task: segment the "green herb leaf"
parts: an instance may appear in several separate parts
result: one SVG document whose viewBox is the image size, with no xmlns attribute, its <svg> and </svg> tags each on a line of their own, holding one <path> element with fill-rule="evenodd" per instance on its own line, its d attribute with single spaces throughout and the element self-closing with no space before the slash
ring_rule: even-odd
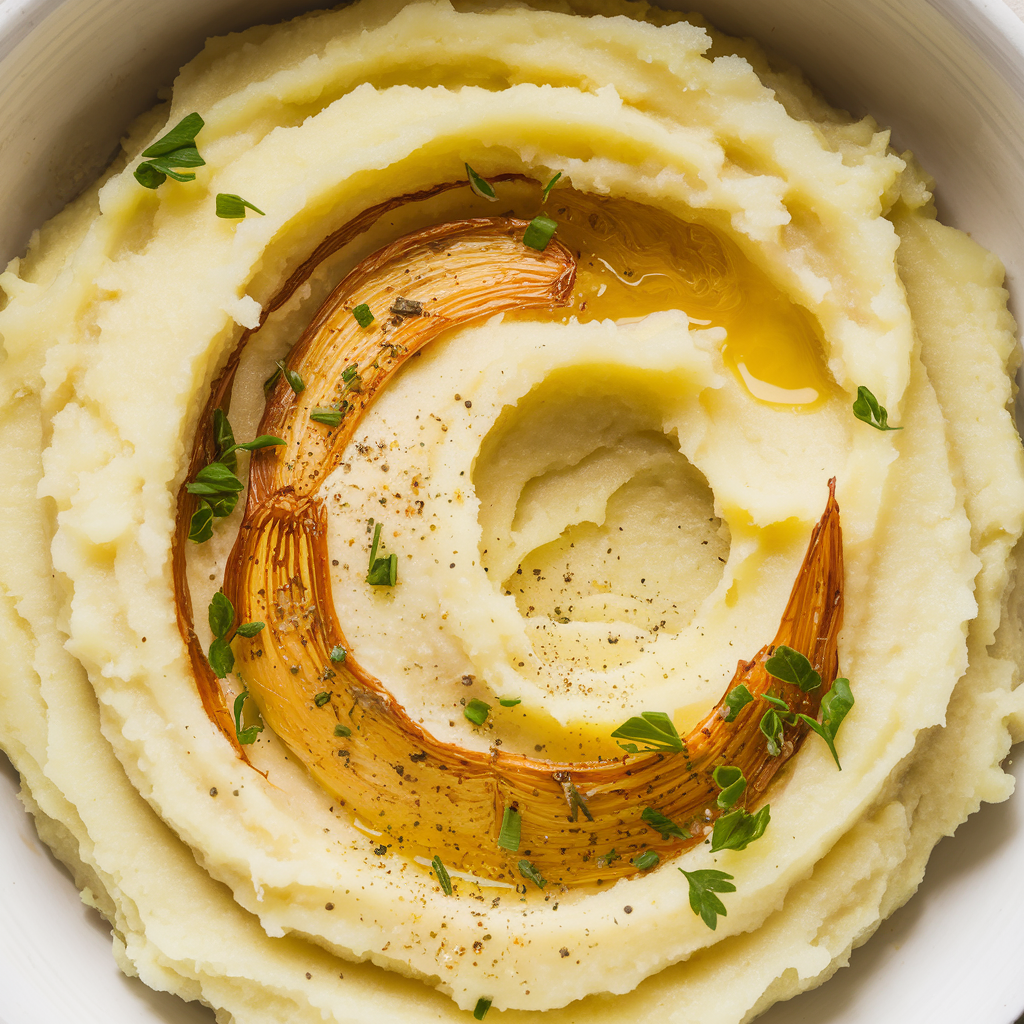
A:
<svg viewBox="0 0 1024 1024">
<path fill-rule="evenodd" d="M 847 679 L 840 677 L 834 681 L 828 693 L 821 700 L 822 720 L 821 724 L 802 713 L 798 717 L 803 721 L 826 742 L 839 770 L 842 770 L 835 747 L 835 737 L 842 722 L 855 702 Z"/>
<path fill-rule="evenodd" d="M 727 709 L 726 713 L 723 717 L 726 722 L 730 722 L 734 721 L 740 709 L 753 700 L 753 695 L 745 684 L 739 684 L 728 693 L 725 699 L 723 706 Z"/>
<path fill-rule="evenodd" d="M 602 868 L 607 867 L 615 860 L 621 859 L 614 848 L 606 854 L 597 858 L 597 865 Z"/>
<path fill-rule="evenodd" d="M 497 201 L 497 196 L 492 186 L 471 167 L 467 162 L 465 166 L 469 180 L 470 187 L 474 194 L 490 201 Z"/>
<path fill-rule="evenodd" d="M 777 709 L 778 717 L 783 723 L 791 725 L 796 723 L 796 716 L 791 710 L 787 702 L 783 699 L 763 692 L 760 697 Z"/>
<path fill-rule="evenodd" d="M 675 823 L 665 815 L 650 807 L 646 807 L 642 813 L 642 820 L 652 827 L 655 831 L 659 832 L 663 840 L 674 838 L 683 840 L 691 838 L 691 834 L 685 829 Z"/>
<path fill-rule="evenodd" d="M 253 638 L 265 628 L 265 623 L 261 621 L 252 621 L 238 626 L 236 634 L 245 638 Z"/>
<path fill-rule="evenodd" d="M 577 821 L 579 811 L 582 811 L 587 820 L 592 822 L 594 819 L 584 799 L 573 782 L 568 777 L 568 773 L 556 773 L 555 778 L 561 783 L 570 811 L 569 820 L 573 822 Z"/>
<path fill-rule="evenodd" d="M 208 650 L 208 661 L 218 679 L 226 678 L 227 674 L 232 671 L 234 664 L 234 655 L 228 642 L 220 637 L 214 639 Z"/>
<path fill-rule="evenodd" d="M 204 499 L 200 501 L 190 520 L 189 539 L 197 543 L 202 543 L 212 538 L 213 532 L 212 526 L 214 515 L 212 508 Z"/>
<path fill-rule="evenodd" d="M 689 885 L 689 903 L 694 913 L 701 917 L 708 928 L 715 931 L 718 916 L 727 916 L 726 908 L 715 893 L 727 893 L 737 891 L 732 882 L 733 876 L 717 869 L 705 869 L 689 872 L 679 868 L 680 872 L 686 877 Z"/>
<path fill-rule="evenodd" d="M 315 407 L 310 413 L 310 419 L 316 422 L 335 428 L 339 426 L 343 417 L 343 413 L 340 410 L 329 407 Z"/>
<path fill-rule="evenodd" d="M 743 808 L 737 808 L 719 818 L 715 823 L 712 836 L 711 852 L 717 852 L 724 849 L 743 850 L 751 843 L 762 836 L 770 820 L 770 807 L 766 804 L 752 815 Z"/>
<path fill-rule="evenodd" d="M 248 201 L 235 194 L 218 193 L 216 197 L 215 204 L 215 212 L 217 217 L 227 219 L 243 219 L 246 215 L 246 208 L 262 215 L 266 215 L 263 211 Z"/>
<path fill-rule="evenodd" d="M 217 461 L 223 462 L 234 473 L 237 468 L 237 463 L 232 453 L 235 443 L 232 427 L 224 410 L 218 407 L 214 410 L 212 418 L 212 431 L 218 457 Z"/>
<path fill-rule="evenodd" d="M 336 645 L 330 652 L 329 657 L 332 662 L 340 663 L 345 661 L 347 656 L 347 650 L 340 645 Z"/>
<path fill-rule="evenodd" d="M 300 374 L 296 371 L 289 369 L 282 360 L 277 360 L 276 365 L 294 393 L 299 394 L 305 390 L 305 385 Z"/>
<path fill-rule="evenodd" d="M 492 1000 L 489 998 L 481 997 L 476 1004 L 473 1015 L 475 1020 L 482 1020 L 492 1005 Z"/>
<path fill-rule="evenodd" d="M 640 717 L 634 717 L 630 719 L 611 734 L 612 738 L 617 738 L 636 741 L 648 744 L 643 749 L 638 748 L 635 743 L 619 743 L 620 747 L 630 753 L 661 751 L 682 752 L 685 747 L 669 716 L 662 712 L 642 712 Z"/>
<path fill-rule="evenodd" d="M 211 631 L 216 638 L 223 638 L 227 636 L 233 624 L 235 616 L 235 611 L 230 600 L 221 590 L 212 596 L 208 611 L 208 620 Z"/>
<path fill-rule="evenodd" d="M 655 851 L 651 850 L 647 850 L 632 860 L 632 862 L 640 871 L 647 871 L 655 867 L 660 861 L 660 855 Z"/>
<path fill-rule="evenodd" d="M 446 896 L 453 896 L 453 886 L 449 875 L 439 855 L 435 855 L 432 860 L 432 867 L 442 890 Z"/>
<path fill-rule="evenodd" d="M 263 725 L 261 721 L 255 725 L 242 729 L 241 718 L 244 705 L 249 696 L 249 690 L 245 690 L 236 697 L 233 707 L 236 732 L 236 736 L 240 744 L 247 745 L 254 743 L 257 737 L 263 730 Z"/>
<path fill-rule="evenodd" d="M 283 439 L 273 435 L 261 435 L 248 442 L 243 442 L 234 444 L 224 452 L 219 461 L 225 462 L 225 456 L 233 456 L 235 452 L 240 450 L 250 452 L 260 450 L 267 447 L 282 446 L 288 443 Z"/>
<path fill-rule="evenodd" d="M 796 685 L 806 694 L 821 686 L 821 676 L 812 666 L 808 659 L 801 653 L 785 645 L 779 645 L 765 663 L 765 667 L 769 674 L 785 682 Z"/>
<path fill-rule="evenodd" d="M 178 181 L 190 181 L 195 179 L 195 173 L 181 174 L 172 169 L 176 167 L 196 167 L 206 164 L 194 144 L 195 137 L 205 124 L 197 112 L 188 115 L 166 134 L 155 142 L 143 152 L 141 156 L 151 158 L 141 163 L 134 171 L 135 179 L 146 188 L 155 189 L 169 176 Z"/>
<path fill-rule="evenodd" d="M 192 146 L 198 133 L 204 126 L 204 120 L 196 111 L 188 115 L 142 153 L 142 157 L 157 157 L 166 155 L 184 147 Z"/>
<path fill-rule="evenodd" d="M 367 583 L 376 586 L 394 586 L 397 581 L 397 554 L 392 554 L 388 556 L 376 557 L 382 528 L 382 524 L 378 522 L 375 527 L 370 553 L 369 570 L 366 579 Z"/>
<path fill-rule="evenodd" d="M 263 382 L 263 388 L 265 396 L 265 399 L 269 400 L 270 394 L 276 385 L 281 376 L 281 371 L 279 367 Z"/>
<path fill-rule="evenodd" d="M 323 691 L 315 695 L 314 700 L 315 707 L 322 707 L 331 700 L 332 693 L 325 691 Z"/>
<path fill-rule="evenodd" d="M 518 863 L 518 868 L 520 873 L 523 878 L 534 883 L 538 888 L 543 889 L 547 883 L 540 873 L 529 860 L 521 859 Z"/>
<path fill-rule="evenodd" d="M 356 306 L 352 309 L 352 314 L 361 328 L 366 328 L 373 322 L 375 318 L 368 304 L 363 303 Z"/>
<path fill-rule="evenodd" d="M 717 799 L 717 806 L 726 811 L 734 805 L 746 790 L 747 783 L 741 769 L 734 766 L 718 766 L 713 773 L 714 781 L 722 790 Z"/>
<path fill-rule="evenodd" d="M 343 395 L 351 391 L 359 392 L 361 389 L 362 378 L 358 371 L 358 364 L 354 363 L 348 366 L 342 371 L 341 377 L 344 384 Z"/>
<path fill-rule="evenodd" d="M 544 251 L 553 237 L 558 227 L 557 222 L 541 213 L 531 221 L 524 235 L 524 244 L 539 251 Z"/>
<path fill-rule="evenodd" d="M 243 485 L 227 465 L 221 462 L 214 462 L 200 469 L 194 480 L 187 485 L 187 491 L 193 494 L 221 498 L 237 494 L 243 489 Z"/>
<path fill-rule="evenodd" d="M 776 756 L 780 754 L 783 741 L 783 725 L 777 712 L 769 709 L 763 716 L 760 723 L 760 730 L 767 740 L 767 749 L 770 756 Z"/>
<path fill-rule="evenodd" d="M 513 853 L 518 852 L 521 832 L 521 816 L 518 810 L 510 806 L 505 806 L 498 839 L 498 846 Z"/>
<path fill-rule="evenodd" d="M 467 704 L 464 709 L 464 717 L 479 727 L 483 725 L 487 720 L 491 706 L 479 699 L 473 698 Z"/>
<path fill-rule="evenodd" d="M 556 183 L 562 176 L 562 172 L 557 172 L 547 184 L 543 190 L 542 203 L 546 202 L 550 192 Z"/>
<path fill-rule="evenodd" d="M 859 385 L 857 397 L 853 404 L 853 411 L 856 418 L 881 431 L 899 430 L 903 427 L 893 427 L 888 425 L 888 414 L 886 409 L 880 405 L 875 397 L 869 389 Z"/>
<path fill-rule="evenodd" d="M 499 698 L 499 702 L 500 706 L 508 708 L 518 706 L 521 702 L 521 698 Z"/>
<path fill-rule="evenodd" d="M 334 735 L 337 737 L 351 737 L 351 728 L 341 724 L 336 724 L 334 728 Z"/>
</svg>

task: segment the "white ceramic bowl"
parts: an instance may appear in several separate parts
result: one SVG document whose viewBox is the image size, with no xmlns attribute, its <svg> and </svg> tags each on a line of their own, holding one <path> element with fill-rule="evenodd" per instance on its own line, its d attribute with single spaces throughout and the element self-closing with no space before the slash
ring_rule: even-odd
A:
<svg viewBox="0 0 1024 1024">
<path fill-rule="evenodd" d="M 891 126 L 896 147 L 912 149 L 937 180 L 942 219 L 968 231 L 1003 259 L 1018 314 L 1024 313 L 1024 26 L 1000 0 L 700 0 L 666 2 L 662 6 L 696 8 L 726 31 L 751 36 L 800 66 L 833 103 Z M 21 253 L 33 228 L 55 213 L 103 168 L 130 119 L 153 103 L 157 88 L 170 83 L 178 66 L 199 50 L 206 36 L 284 18 L 316 5 L 298 0 L 0 0 L 0 260 Z M 1012 1024 L 1024 1008 L 1024 805 L 1024 794 L 1002 805 L 985 807 L 954 837 L 939 844 L 919 894 L 887 923 L 826 986 L 767 1012 L 760 1024 Z M 16 799 L 17 776 L 0 754 L 0 1024 L 154 1024 L 211 1024 L 212 1012 L 145 989 L 116 972 L 106 924 L 80 904 L 74 885 L 39 840 Z"/>
</svg>

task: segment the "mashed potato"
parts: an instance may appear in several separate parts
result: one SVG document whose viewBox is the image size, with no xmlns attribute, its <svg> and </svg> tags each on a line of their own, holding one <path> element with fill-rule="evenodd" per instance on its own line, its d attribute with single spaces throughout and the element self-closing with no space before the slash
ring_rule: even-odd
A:
<svg viewBox="0 0 1024 1024">
<path fill-rule="evenodd" d="M 452 1021 L 493 1011 L 523 1024 L 648 1020 L 734 1024 L 828 978 L 917 887 L 931 848 L 983 802 L 1005 799 L 1014 784 L 999 765 L 1022 726 L 1021 631 L 1012 604 L 1015 549 L 1024 515 L 1021 444 L 1008 410 L 1017 353 L 998 260 L 935 219 L 929 178 L 872 123 L 829 109 L 793 71 L 779 71 L 754 47 L 640 3 L 365 2 L 211 42 L 177 79 L 172 99 L 133 127 L 122 157 L 97 185 L 44 227 L 2 276 L 0 404 L 7 465 L 2 498 L 0 741 L 21 774 L 38 829 L 112 927 L 119 965 L 151 986 L 210 1004 L 224 1021 Z M 716 808 L 687 822 L 687 841 L 619 825 L 619 852 L 597 847 L 538 882 L 520 865 L 550 855 L 522 803 L 495 797 L 492 825 L 463 822 L 458 799 L 436 835 L 377 806 L 437 808 L 426 750 L 453 750 L 453 790 L 516 765 L 630 765 L 612 734 L 630 717 L 661 711 L 684 740 L 717 720 L 722 697 L 775 636 L 833 479 L 842 519 L 845 615 L 837 658 L 856 700 L 830 747 L 796 723 L 751 812 L 770 800 L 770 824 L 747 848 L 711 849 Z M 359 295 L 344 290 L 340 334 L 383 340 L 376 359 L 322 381 L 296 346 L 335 287 L 379 250 L 442 224 L 500 216 L 511 260 L 567 260 L 576 279 L 570 296 L 492 309 L 481 300 L 414 356 L 389 345 L 421 311 L 378 305 L 365 335 L 347 319 Z M 324 544 L 320 607 L 298 573 L 268 596 L 243 559 L 261 483 L 275 478 Z M 279 421 L 286 445 L 252 454 L 252 493 L 200 543 L 186 541 L 197 469 L 211 460 L 212 408 L 227 406 L 235 437 L 248 440 Z M 195 180 L 139 185 L 141 152 L 194 111 L 203 118 Z M 202 655 L 216 638 L 204 612 L 222 587 L 266 629 L 234 642 L 235 670 L 218 684 Z M 380 743 L 358 724 L 398 721 L 399 763 L 358 791 L 361 751 Z M 366 411 L 321 478 L 290 476 L 318 443 L 330 448 L 330 397 L 339 415 Z M 714 931 L 692 908 L 689 878 L 713 870 L 731 878 Z M 301 654 L 309 638 L 343 636 L 346 658 L 277 664 L 291 636 Z M 522 225 L 541 212 L 560 226 L 543 254 L 521 246 Z M 597 785 L 580 796 L 579 829 L 604 837 Z M 877 430 L 852 410 L 865 387 L 899 430 Z M 215 216 L 217 194 L 238 195 L 259 209 L 238 220 Z M 368 586 L 371 545 L 398 570 L 395 582 Z M 511 807 L 530 851 L 497 835 Z M 289 418 L 305 402 L 322 417 L 303 435 Z M 307 398 L 278 373 L 277 363 L 304 369 Z M 496 202 L 467 183 L 467 167 L 492 183 Z M 435 310 L 411 278 L 401 297 Z M 451 870 L 450 894 L 432 856 Z"/>
</svg>

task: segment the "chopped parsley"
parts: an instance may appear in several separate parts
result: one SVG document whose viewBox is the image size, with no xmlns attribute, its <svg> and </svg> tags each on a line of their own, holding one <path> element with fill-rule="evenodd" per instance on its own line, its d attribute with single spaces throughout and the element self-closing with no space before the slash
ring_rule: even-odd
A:
<svg viewBox="0 0 1024 1024">
<path fill-rule="evenodd" d="M 554 186 L 562 176 L 562 172 L 557 172 L 546 185 L 543 191 L 542 203 L 546 202 L 550 192 Z"/>
<path fill-rule="evenodd" d="M 597 865 L 602 868 L 609 867 L 616 859 L 621 859 L 614 848 L 607 853 L 597 858 Z"/>
<path fill-rule="evenodd" d="M 172 129 L 141 153 L 145 159 L 133 172 L 136 179 L 144 188 L 157 189 L 169 176 L 180 183 L 195 180 L 196 175 L 192 172 L 181 173 L 172 168 L 204 166 L 205 161 L 199 154 L 195 144 L 195 137 L 204 126 L 204 120 L 196 111 L 185 117 Z"/>
<path fill-rule="evenodd" d="M 821 685 L 821 676 L 803 654 L 785 645 L 779 645 L 765 663 L 765 668 L 770 675 L 783 681 L 797 686 L 807 694 Z"/>
<path fill-rule="evenodd" d="M 661 835 L 662 839 L 676 838 L 683 840 L 691 838 L 691 834 L 686 830 L 658 811 L 650 807 L 646 807 L 642 813 L 642 820 Z"/>
<path fill-rule="evenodd" d="M 482 1020 L 492 1005 L 492 1001 L 490 998 L 480 997 L 473 1012 L 474 1019 L 478 1020 Z"/>
<path fill-rule="evenodd" d="M 760 723 L 760 730 L 766 738 L 768 754 L 773 757 L 780 755 L 784 738 L 783 733 L 783 724 L 776 710 L 769 710 L 763 716 Z"/>
<path fill-rule="evenodd" d="M 322 707 L 331 700 L 332 694 L 326 691 L 323 691 L 315 695 L 314 700 L 316 707 Z"/>
<path fill-rule="evenodd" d="M 397 554 L 393 553 L 387 556 L 378 557 L 377 554 L 382 526 L 379 521 L 375 526 L 369 559 L 369 567 L 366 582 L 374 586 L 394 586 L 397 581 Z"/>
<path fill-rule="evenodd" d="M 351 737 L 351 729 L 347 726 L 340 724 L 336 724 L 334 728 L 334 735 L 337 737 Z"/>
<path fill-rule="evenodd" d="M 727 893 L 737 891 L 732 882 L 733 876 L 717 869 L 705 869 L 689 872 L 679 868 L 680 872 L 686 877 L 689 885 L 689 903 L 694 913 L 702 918 L 707 927 L 712 930 L 716 929 L 718 916 L 727 916 L 726 908 L 715 893 Z"/>
<path fill-rule="evenodd" d="M 234 656 L 230 645 L 236 634 L 251 639 L 266 627 L 263 622 L 252 622 L 240 624 L 233 632 L 232 627 L 235 617 L 235 609 L 226 595 L 219 591 L 212 598 L 208 612 L 208 622 L 214 637 L 208 651 L 208 662 L 218 678 L 224 678 L 234 667 Z"/>
<path fill-rule="evenodd" d="M 880 405 L 875 397 L 869 389 L 863 386 L 859 386 L 857 396 L 853 404 L 853 411 L 856 418 L 881 431 L 899 430 L 903 427 L 893 427 L 888 425 L 888 414 L 886 409 Z"/>
<path fill-rule="evenodd" d="M 552 239 L 558 227 L 557 222 L 542 214 L 538 214 L 530 223 L 525 232 L 523 240 L 525 245 L 539 251 L 544 251 Z"/>
<path fill-rule="evenodd" d="M 216 204 L 215 211 L 217 217 L 225 219 L 244 219 L 247 208 L 261 215 L 266 215 L 263 211 L 245 199 L 235 194 L 218 193 L 216 197 Z"/>
<path fill-rule="evenodd" d="M 247 689 L 241 692 L 235 699 L 233 708 L 237 741 L 243 745 L 249 745 L 255 742 L 257 737 L 263 730 L 263 722 L 258 720 L 256 724 L 243 729 L 241 720 L 243 708 L 250 695 Z"/>
<path fill-rule="evenodd" d="M 561 784 L 570 812 L 568 821 L 573 822 L 577 821 L 580 809 L 589 822 L 595 820 L 584 799 L 570 778 L 568 772 L 556 772 L 553 777 Z"/>
<path fill-rule="evenodd" d="M 521 703 L 521 698 L 499 698 L 499 702 L 500 706 L 508 708 L 515 707 Z"/>
<path fill-rule="evenodd" d="M 625 751 L 632 754 L 659 751 L 682 752 L 684 745 L 669 716 L 662 712 L 642 712 L 641 716 L 631 718 L 611 734 L 612 738 L 637 741 L 617 744 Z M 647 744 L 642 748 L 638 748 L 636 742 Z"/>
<path fill-rule="evenodd" d="M 821 724 L 803 713 L 797 716 L 825 741 L 839 769 L 842 770 L 835 747 L 835 737 L 842 722 L 855 703 L 848 679 L 840 677 L 834 681 L 830 690 L 821 700 L 822 719 Z"/>
<path fill-rule="evenodd" d="M 453 886 L 449 875 L 439 855 L 435 855 L 432 860 L 432 867 L 442 890 L 446 896 L 453 896 Z"/>
<path fill-rule="evenodd" d="M 660 861 L 660 856 L 655 850 L 647 850 L 632 860 L 632 862 L 640 871 L 648 871 L 655 867 Z"/>
<path fill-rule="evenodd" d="M 332 662 L 339 663 L 343 663 L 346 659 L 347 655 L 347 651 L 342 645 L 336 645 L 330 652 L 329 657 Z"/>
<path fill-rule="evenodd" d="M 310 419 L 316 422 L 324 424 L 330 427 L 335 427 L 339 426 L 343 417 L 343 411 L 331 407 L 315 407 L 310 413 Z"/>
<path fill-rule="evenodd" d="M 711 851 L 716 852 L 727 849 L 739 851 L 743 850 L 751 843 L 763 835 L 770 821 L 770 807 L 766 804 L 753 815 L 742 808 L 736 808 L 716 820 L 712 835 Z"/>
<path fill-rule="evenodd" d="M 473 698 L 467 704 L 464 709 L 464 717 L 479 727 L 487 721 L 491 706 L 479 699 Z"/>
<path fill-rule="evenodd" d="M 275 362 L 280 372 L 284 377 L 291 389 L 295 394 L 299 394 L 305 390 L 305 384 L 300 374 L 296 371 L 288 368 L 283 360 L 279 360 Z"/>
<path fill-rule="evenodd" d="M 352 308 L 352 314 L 361 328 L 366 328 L 373 322 L 375 318 L 368 304 L 362 303 Z"/>
<path fill-rule="evenodd" d="M 470 187 L 474 194 L 490 201 L 497 201 L 497 196 L 492 186 L 467 163 L 464 163 L 469 180 Z"/>
<path fill-rule="evenodd" d="M 249 442 L 236 443 L 230 423 L 222 409 L 216 408 L 213 414 L 213 436 L 219 457 L 212 463 L 200 469 L 193 481 L 186 485 L 187 492 L 201 499 L 190 520 L 189 539 L 201 544 L 212 537 L 213 519 L 226 517 L 233 511 L 244 486 L 236 475 L 237 463 L 236 452 L 240 450 L 252 452 L 263 448 L 285 444 L 284 439 L 270 435 L 262 435 Z"/>
<path fill-rule="evenodd" d="M 718 766 L 713 773 L 713 780 L 722 790 L 717 799 L 717 805 L 720 809 L 727 810 L 733 807 L 744 792 L 748 785 L 741 769 L 734 766 Z"/>
<path fill-rule="evenodd" d="M 521 859 L 518 863 L 518 868 L 521 876 L 525 879 L 534 883 L 538 888 L 543 889 L 547 883 L 535 866 L 529 860 Z"/>
<path fill-rule="evenodd" d="M 722 716 L 726 722 L 730 722 L 734 721 L 740 709 L 753 700 L 753 696 L 748 688 L 745 684 L 739 684 L 728 693 L 725 699 L 723 707 L 727 709 L 725 714 Z"/>
<path fill-rule="evenodd" d="M 498 839 L 498 846 L 513 853 L 518 852 L 521 834 L 521 814 L 515 807 L 505 806 Z"/>
</svg>

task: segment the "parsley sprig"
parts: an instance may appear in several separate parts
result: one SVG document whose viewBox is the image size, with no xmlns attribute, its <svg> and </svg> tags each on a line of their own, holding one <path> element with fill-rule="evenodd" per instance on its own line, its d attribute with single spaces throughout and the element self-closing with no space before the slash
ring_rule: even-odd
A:
<svg viewBox="0 0 1024 1024">
<path fill-rule="evenodd" d="M 145 159 L 133 172 L 137 181 L 147 189 L 157 189 L 169 176 L 180 183 L 195 180 L 196 175 L 192 172 L 181 173 L 173 168 L 205 166 L 205 160 L 199 155 L 195 142 L 196 136 L 204 126 L 204 120 L 196 111 L 185 117 L 172 129 L 141 153 Z"/>
<path fill-rule="evenodd" d="M 222 409 L 216 408 L 213 414 L 213 431 L 218 459 L 199 470 L 194 480 L 186 485 L 186 490 L 200 499 L 190 521 L 189 539 L 200 544 L 212 538 L 213 519 L 227 517 L 234 509 L 244 485 L 238 477 L 236 452 L 258 450 L 287 443 L 281 438 L 270 435 L 262 435 L 248 442 L 236 443 L 230 423 Z"/>
<path fill-rule="evenodd" d="M 236 697 L 233 708 L 236 732 L 236 736 L 240 744 L 247 745 L 254 743 L 257 737 L 263 730 L 263 724 L 260 719 L 253 725 L 243 728 L 241 720 L 243 708 L 250 695 L 247 688 Z"/>
<path fill-rule="evenodd" d="M 901 430 L 903 427 L 895 427 L 888 425 L 888 414 L 886 408 L 880 405 L 874 395 L 867 387 L 859 386 L 857 396 L 853 404 L 853 411 L 856 418 L 881 431 Z"/>
<path fill-rule="evenodd" d="M 251 639 L 266 627 L 264 622 L 258 621 L 243 623 L 232 629 L 236 613 L 231 601 L 222 591 L 218 591 L 212 598 L 208 611 L 209 626 L 215 638 L 208 649 L 208 661 L 218 678 L 225 678 L 234 667 L 234 656 L 230 645 L 236 635 Z"/>
<path fill-rule="evenodd" d="M 520 873 L 523 878 L 534 883 L 538 888 L 543 889 L 547 883 L 538 870 L 529 860 L 521 859 L 518 863 L 518 868 Z"/>
<path fill-rule="evenodd" d="M 716 869 L 705 869 L 689 872 L 680 868 L 681 873 L 686 877 L 689 885 L 689 903 L 694 913 L 700 916 L 709 929 L 716 930 L 718 916 L 727 916 L 726 908 L 716 893 L 736 892 L 736 888 L 732 883 L 734 876 Z"/>
<path fill-rule="evenodd" d="M 482 726 L 488 718 L 491 706 L 485 702 L 476 698 L 472 698 L 466 705 L 464 709 L 464 717 L 477 726 Z"/>
<path fill-rule="evenodd" d="M 377 553 L 382 529 L 382 525 L 379 521 L 375 526 L 369 559 L 369 567 L 366 582 L 374 586 L 395 586 L 397 579 L 397 554 L 393 553 L 387 556 L 378 557 Z"/>
<path fill-rule="evenodd" d="M 265 217 L 265 212 L 237 194 L 218 193 L 216 197 L 215 204 L 215 212 L 217 217 L 224 219 L 245 219 L 247 208 Z"/>
<path fill-rule="evenodd" d="M 813 667 L 807 657 L 794 649 L 784 645 L 778 645 L 765 663 L 765 668 L 770 675 L 783 681 L 797 686 L 807 694 L 821 685 L 821 676 Z"/>
<path fill-rule="evenodd" d="M 739 711 L 747 704 L 753 700 L 753 696 L 746 684 L 739 684 L 728 693 L 724 702 L 725 714 L 722 716 L 726 722 L 734 721 Z"/>
<path fill-rule="evenodd" d="M 662 840 L 673 838 L 683 840 L 691 838 L 691 833 L 660 812 L 649 806 L 642 812 L 642 820 L 661 835 Z"/>
<path fill-rule="evenodd" d="M 728 810 L 734 806 L 746 789 L 747 783 L 741 769 L 734 766 L 718 766 L 713 773 L 713 780 L 722 790 L 717 799 L 717 805 L 720 809 Z"/>
<path fill-rule="evenodd" d="M 736 808 L 716 820 L 712 835 L 711 851 L 730 850 L 741 851 L 763 835 L 770 821 L 770 807 L 766 804 L 753 814 L 742 808 Z"/>
<path fill-rule="evenodd" d="M 498 839 L 498 846 L 513 853 L 518 852 L 521 839 L 521 814 L 517 809 L 511 806 L 505 806 Z"/>
<path fill-rule="evenodd" d="M 636 742 L 618 743 L 622 749 L 631 754 L 659 751 L 682 752 L 684 748 L 683 742 L 669 716 L 663 712 L 642 712 L 640 716 L 631 718 L 611 734 L 612 738 Z M 642 749 L 637 746 L 637 742 L 647 744 Z"/>
<path fill-rule="evenodd" d="M 467 163 L 465 163 L 465 167 L 469 181 L 470 187 L 473 193 L 478 196 L 492 202 L 497 201 L 497 196 L 492 186 Z"/>
<path fill-rule="evenodd" d="M 829 691 L 821 700 L 821 722 L 801 713 L 794 713 L 783 699 L 762 693 L 761 698 L 775 706 L 762 717 L 760 728 L 768 741 L 767 745 L 769 754 L 774 757 L 780 752 L 783 734 L 782 723 L 793 724 L 799 719 L 825 741 L 839 769 L 842 770 L 835 746 L 835 738 L 840 726 L 855 702 L 848 679 L 839 676 L 833 683 Z"/>
</svg>

